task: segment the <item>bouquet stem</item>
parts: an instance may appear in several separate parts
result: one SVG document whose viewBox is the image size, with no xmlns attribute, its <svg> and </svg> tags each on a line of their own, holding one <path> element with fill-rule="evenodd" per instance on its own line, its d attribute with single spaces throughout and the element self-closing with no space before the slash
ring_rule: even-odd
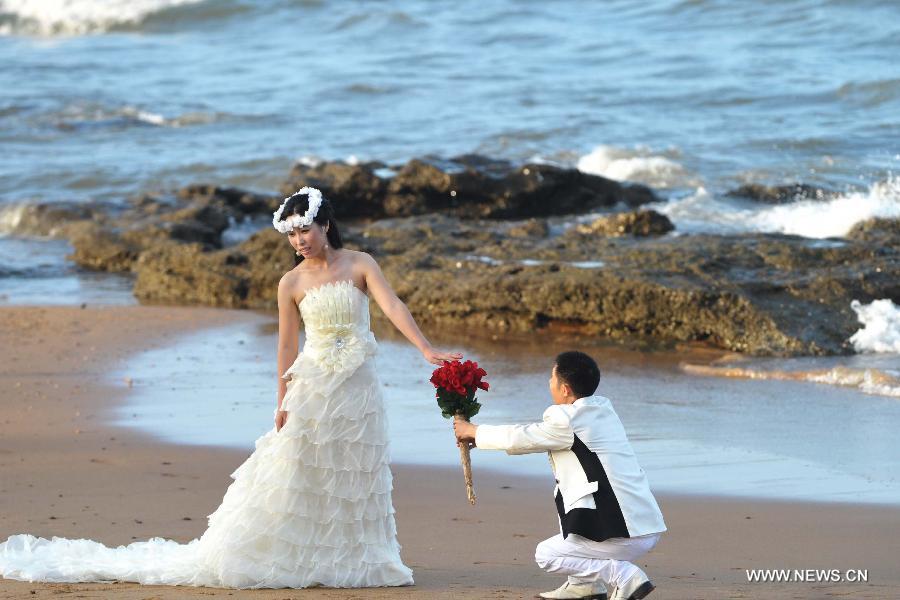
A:
<svg viewBox="0 0 900 600">
<path fill-rule="evenodd" d="M 460 455 L 466 487 L 467 496 L 470 504 L 474 505 L 476 502 L 476 497 L 474 491 L 471 465 L 470 452 L 467 441 L 459 444 Z M 463 415 L 458 414 L 454 416 L 454 420 L 469 421 Z"/>
</svg>

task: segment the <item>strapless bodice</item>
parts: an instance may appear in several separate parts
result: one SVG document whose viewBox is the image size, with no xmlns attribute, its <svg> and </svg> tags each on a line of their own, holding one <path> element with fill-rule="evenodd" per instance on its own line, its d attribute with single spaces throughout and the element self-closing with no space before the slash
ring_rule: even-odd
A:
<svg viewBox="0 0 900 600">
<path fill-rule="evenodd" d="M 330 282 L 309 289 L 298 305 L 307 335 L 314 334 L 320 331 L 341 326 L 369 329 L 368 296 L 353 284 L 352 280 L 341 280 L 343 281 Z"/>
<path fill-rule="evenodd" d="M 320 285 L 308 290 L 298 306 L 304 324 L 305 342 L 300 353 L 326 372 L 338 372 L 358 367 L 365 358 L 375 354 L 377 344 L 371 331 L 367 295 L 350 280 L 343 280 Z"/>
</svg>

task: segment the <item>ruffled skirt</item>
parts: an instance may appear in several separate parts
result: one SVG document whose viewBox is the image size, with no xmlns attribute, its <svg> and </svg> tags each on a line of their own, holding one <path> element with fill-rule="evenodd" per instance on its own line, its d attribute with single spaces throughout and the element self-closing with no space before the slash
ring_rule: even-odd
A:
<svg viewBox="0 0 900 600">
<path fill-rule="evenodd" d="M 96 581 L 132 581 L 141 583 L 239 588 L 275 588 L 399 586 L 413 584 L 412 571 L 401 562 L 391 497 L 392 477 L 389 467 L 387 425 L 380 385 L 372 358 L 368 357 L 356 369 L 342 373 L 325 373 L 301 354 L 289 371 L 292 377 L 282 406 L 289 412 L 286 425 L 279 431 L 270 430 L 256 441 L 254 453 L 234 471 L 222 503 L 209 517 L 209 526 L 202 536 L 184 545 L 157 537 L 112 549 L 92 540 L 44 539 L 25 534 L 12 536 L 0 546 L 0 576 L 29 581 L 77 582 Z"/>
</svg>

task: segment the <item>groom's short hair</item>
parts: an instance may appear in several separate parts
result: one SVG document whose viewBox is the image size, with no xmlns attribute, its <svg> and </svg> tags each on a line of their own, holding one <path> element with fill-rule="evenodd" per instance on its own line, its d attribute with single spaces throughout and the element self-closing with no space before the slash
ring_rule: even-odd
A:
<svg viewBox="0 0 900 600">
<path fill-rule="evenodd" d="M 555 360 L 558 379 L 570 386 L 575 395 L 579 398 L 592 396 L 598 387 L 601 376 L 600 370 L 596 362 L 587 354 L 577 351 L 568 351 L 559 354 Z"/>
</svg>

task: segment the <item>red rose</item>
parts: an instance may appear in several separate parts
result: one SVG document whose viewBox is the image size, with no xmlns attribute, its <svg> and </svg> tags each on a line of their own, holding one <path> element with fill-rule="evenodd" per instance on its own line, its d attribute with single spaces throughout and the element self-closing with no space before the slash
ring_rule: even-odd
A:
<svg viewBox="0 0 900 600">
<path fill-rule="evenodd" d="M 467 360 L 463 362 L 457 361 L 444 361 L 442 366 L 434 370 L 429 381 L 437 388 L 463 396 L 472 395 L 476 389 L 489 390 L 488 383 L 481 380 L 486 375 L 486 371 L 478 366 L 478 362 Z"/>
</svg>

